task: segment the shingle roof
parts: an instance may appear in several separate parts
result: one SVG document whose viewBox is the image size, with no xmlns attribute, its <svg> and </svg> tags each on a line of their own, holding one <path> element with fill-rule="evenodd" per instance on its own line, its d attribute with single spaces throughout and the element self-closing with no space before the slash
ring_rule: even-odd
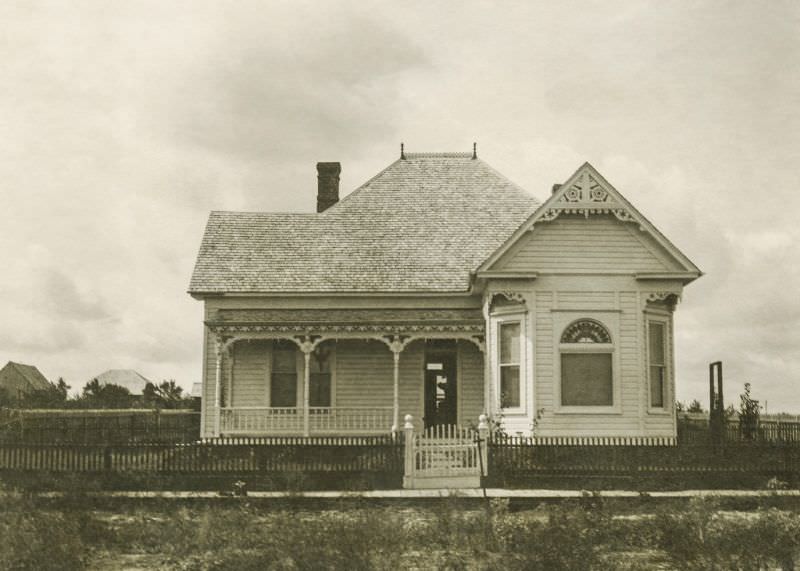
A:
<svg viewBox="0 0 800 571">
<path fill-rule="evenodd" d="M 133 395 L 142 395 L 145 385 L 150 381 L 134 370 L 121 369 L 108 370 L 93 378 L 98 380 L 101 385 L 112 384 L 126 388 Z"/>
<path fill-rule="evenodd" d="M 9 361 L 6 366 L 11 367 L 15 370 L 26 380 L 33 390 L 44 390 L 51 386 L 49 382 L 35 366 L 28 365 Z"/>
<path fill-rule="evenodd" d="M 468 290 L 471 273 L 537 208 L 539 201 L 470 153 L 408 153 L 328 210 L 318 214 L 298 214 L 211 212 L 189 288 L 190 293 L 251 292 L 439 292 Z"/>
</svg>

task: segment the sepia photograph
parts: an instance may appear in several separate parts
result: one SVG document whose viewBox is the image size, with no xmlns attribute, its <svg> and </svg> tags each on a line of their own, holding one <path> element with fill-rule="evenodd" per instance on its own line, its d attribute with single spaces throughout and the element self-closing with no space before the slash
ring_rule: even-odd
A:
<svg viewBox="0 0 800 571">
<path fill-rule="evenodd" d="M 800 190 L 800 6 L 795 0 L 354 1 L 349 0 L 11 0 L 0 8 L 0 570 L 293 570 L 792 571 L 800 568 Z"/>
</svg>

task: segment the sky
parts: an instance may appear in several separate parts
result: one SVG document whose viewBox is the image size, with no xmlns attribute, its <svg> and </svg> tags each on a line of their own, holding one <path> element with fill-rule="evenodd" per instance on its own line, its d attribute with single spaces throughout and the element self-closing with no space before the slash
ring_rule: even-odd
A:
<svg viewBox="0 0 800 571">
<path fill-rule="evenodd" d="M 800 412 L 800 177 L 800 3 L 789 1 L 377 2 L 107 1 L 0 3 L 0 359 L 35 364 L 52 381 L 62 376 L 75 389 L 108 368 L 133 368 L 152 380 L 173 379 L 188 389 L 201 373 L 202 303 L 185 294 L 209 210 L 314 211 L 317 161 L 341 161 L 343 196 L 398 158 L 401 140 L 409 151 L 468 151 L 477 140 L 479 157 L 542 200 L 587 160 L 706 273 L 687 287 L 675 316 L 677 399 L 707 401 L 707 363 L 723 360 L 727 401 L 735 403 L 745 381 L 770 412 Z"/>
</svg>

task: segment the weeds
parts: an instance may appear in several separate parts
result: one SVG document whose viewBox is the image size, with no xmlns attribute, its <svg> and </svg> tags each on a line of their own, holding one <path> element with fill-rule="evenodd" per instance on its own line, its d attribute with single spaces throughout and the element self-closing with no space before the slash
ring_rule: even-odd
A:
<svg viewBox="0 0 800 571">
<path fill-rule="evenodd" d="M 296 502 L 267 508 L 249 498 L 222 498 L 200 505 L 161 500 L 88 506 L 80 495 L 55 502 L 36 500 L 16 494 L 6 495 L 0 517 L 0 569 L 81 569 L 97 558 L 113 561 L 115 556 L 142 556 L 164 569 L 239 570 L 384 570 L 409 568 L 463 570 L 489 569 L 538 570 L 647 569 L 656 562 L 687 570 L 792 568 L 800 558 L 800 519 L 796 512 L 761 506 L 749 512 L 733 511 L 715 501 L 701 500 L 658 507 L 623 514 L 596 494 L 586 493 L 579 501 L 541 505 L 533 510 L 510 510 L 509 500 L 495 499 L 478 507 L 459 497 L 443 498 L 424 507 L 381 507 L 351 497 L 327 509 Z"/>
</svg>

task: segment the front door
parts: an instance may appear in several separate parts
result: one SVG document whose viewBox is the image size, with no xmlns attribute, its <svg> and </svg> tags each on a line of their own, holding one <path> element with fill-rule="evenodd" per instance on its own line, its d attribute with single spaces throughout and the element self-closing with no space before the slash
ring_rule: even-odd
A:
<svg viewBox="0 0 800 571">
<path fill-rule="evenodd" d="M 424 424 L 425 428 L 438 425 L 457 425 L 457 346 L 455 341 L 437 341 L 427 341 L 424 375 Z"/>
</svg>

